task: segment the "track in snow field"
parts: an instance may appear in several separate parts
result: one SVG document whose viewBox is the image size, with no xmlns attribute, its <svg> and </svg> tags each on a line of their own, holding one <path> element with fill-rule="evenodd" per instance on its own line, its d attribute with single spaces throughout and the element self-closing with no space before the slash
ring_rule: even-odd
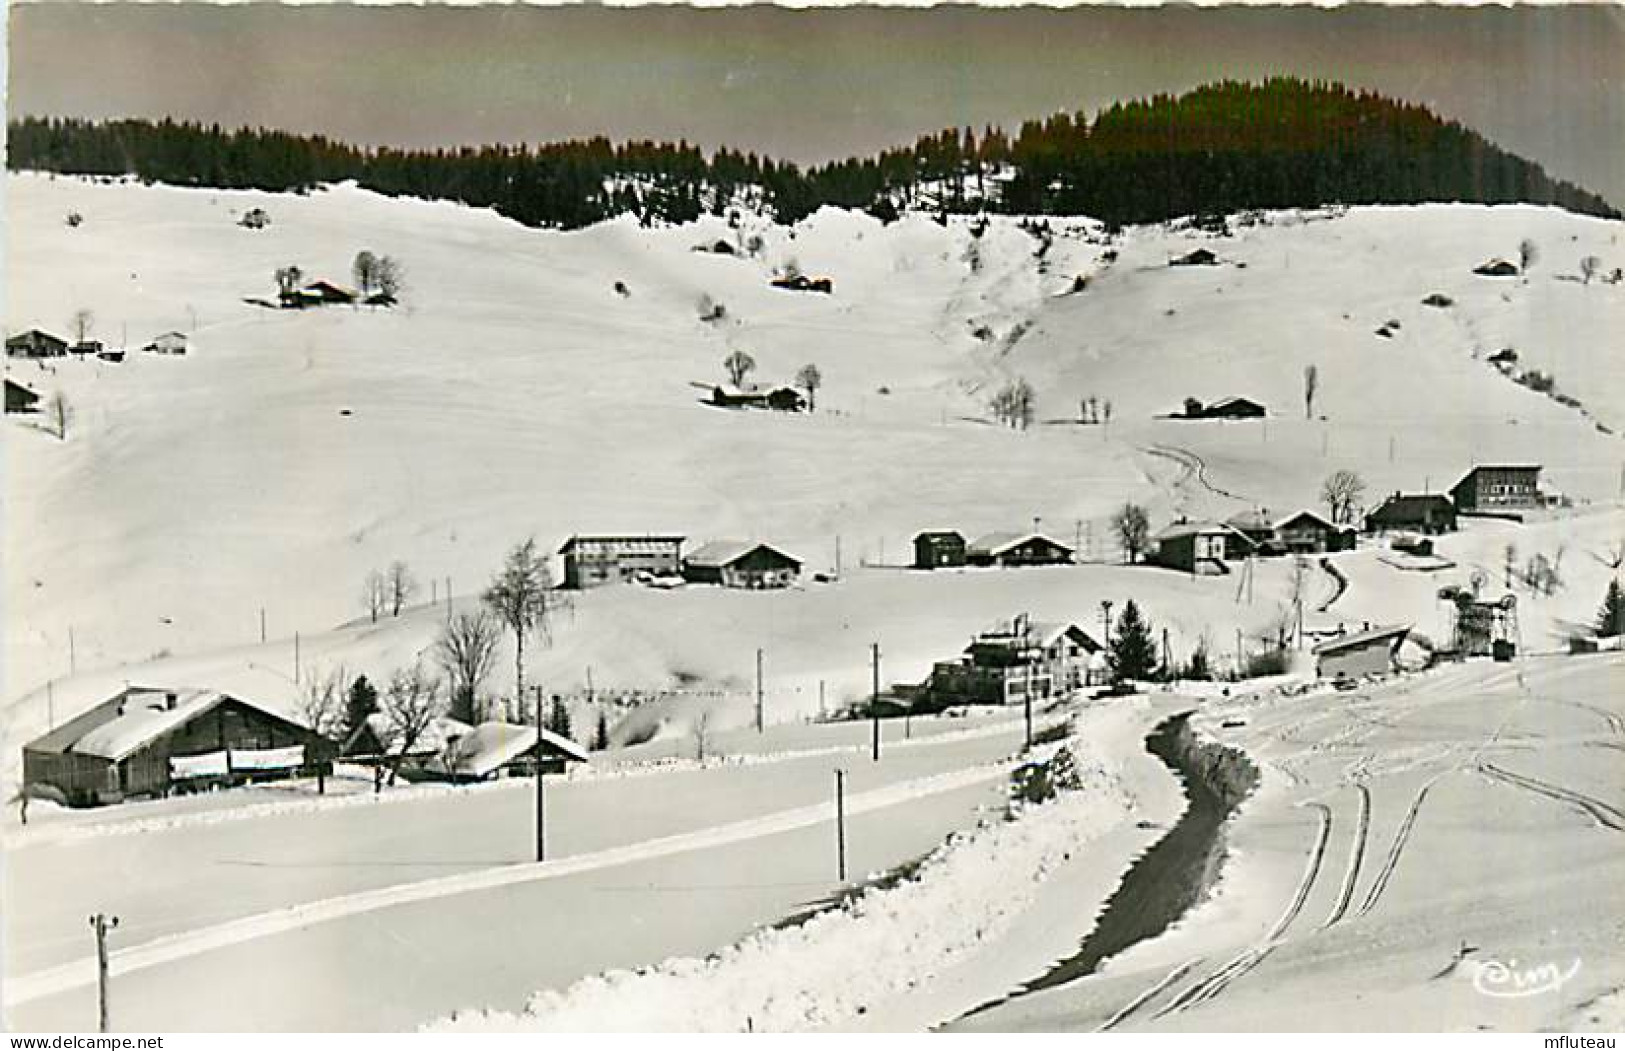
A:
<svg viewBox="0 0 1625 1051">
<path fill-rule="evenodd" d="M 1420 809 L 1432 787 L 1443 774 L 1439 774 L 1419 789 L 1397 831 L 1386 858 L 1357 913 L 1361 917 L 1368 915 L 1380 900 L 1407 845 Z"/>
<path fill-rule="evenodd" d="M 1137 996 L 1099 1027 L 1095 1032 L 1108 1032 L 1132 1016 L 1138 1010 L 1179 981 L 1201 962 L 1202 957 L 1196 957 L 1182 964 Z"/>
<path fill-rule="evenodd" d="M 1489 762 L 1479 762 L 1477 769 L 1487 776 L 1510 786 L 1525 790 L 1579 809 L 1593 819 L 1598 825 L 1617 832 L 1625 831 L 1625 812 L 1605 802 L 1553 783 L 1514 773 Z"/>
<path fill-rule="evenodd" d="M 1371 807 L 1371 795 L 1367 785 L 1362 782 L 1356 785 L 1358 799 L 1355 838 L 1351 848 L 1349 864 L 1337 902 L 1332 912 L 1319 929 L 1325 930 L 1340 922 L 1346 914 L 1352 900 L 1363 861 L 1368 839 Z"/>
<path fill-rule="evenodd" d="M 1294 895 L 1285 911 L 1261 942 L 1235 957 L 1206 979 L 1193 985 L 1152 1017 L 1159 1018 L 1211 1001 L 1222 993 L 1230 984 L 1254 970 L 1272 953 L 1301 912 L 1316 882 L 1323 863 L 1332 826 L 1331 808 L 1319 803 L 1304 804 L 1317 812 L 1318 826 L 1315 843 L 1311 850 L 1304 874 Z"/>
</svg>

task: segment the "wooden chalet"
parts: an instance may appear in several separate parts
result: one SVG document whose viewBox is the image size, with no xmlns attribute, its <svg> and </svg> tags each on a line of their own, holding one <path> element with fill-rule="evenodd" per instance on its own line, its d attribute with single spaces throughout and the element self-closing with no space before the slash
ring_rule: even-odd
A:
<svg viewBox="0 0 1625 1051">
<path fill-rule="evenodd" d="M 1409 624 L 1400 626 L 1370 627 L 1323 642 L 1313 648 L 1318 677 L 1334 679 L 1353 679 L 1369 675 L 1386 675 L 1396 670 L 1398 652 L 1410 630 Z"/>
<path fill-rule="evenodd" d="M 5 382 L 5 414 L 38 412 L 39 393 L 7 376 Z"/>
<path fill-rule="evenodd" d="M 188 350 L 188 340 L 187 335 L 178 331 L 170 331 L 156 337 L 142 348 L 143 352 L 164 355 L 185 355 Z"/>
<path fill-rule="evenodd" d="M 914 567 L 918 569 L 932 569 L 966 565 L 967 544 L 964 536 L 956 531 L 926 531 L 915 536 L 913 540 L 914 554 Z"/>
<path fill-rule="evenodd" d="M 462 782 L 493 780 L 509 776 L 534 775 L 539 761 L 544 773 L 562 772 L 570 762 L 589 762 L 589 752 L 576 742 L 547 730 L 529 726 L 493 721 L 480 724 L 447 739 L 443 752 L 422 766 L 421 771 L 426 777 Z"/>
<path fill-rule="evenodd" d="M 1368 533 L 1382 533 L 1394 531 L 1407 531 L 1430 535 L 1455 531 L 1457 527 L 1457 512 L 1454 503 L 1446 496 L 1439 494 L 1403 494 L 1397 491 L 1366 515 L 1365 528 Z"/>
<path fill-rule="evenodd" d="M 67 356 L 69 349 L 69 342 L 39 329 L 30 329 L 6 339 L 6 354 L 10 356 L 36 359 Z"/>
<path fill-rule="evenodd" d="M 1225 524 L 1211 521 L 1180 521 L 1172 524 L 1153 536 L 1147 560 L 1153 564 L 1198 575 L 1221 575 L 1230 572 L 1225 559 L 1239 556 L 1231 552 L 1247 553 L 1253 546 L 1245 535 Z"/>
<path fill-rule="evenodd" d="M 1339 526 L 1310 510 L 1301 510 L 1274 523 L 1274 539 L 1286 552 L 1296 554 L 1319 554 L 1351 550 L 1356 546 L 1356 533 L 1352 527 Z"/>
<path fill-rule="evenodd" d="M 966 547 L 965 563 L 976 566 L 996 566 L 1006 568 L 1071 564 L 1074 552 L 1072 548 L 1040 533 L 995 532 L 979 538 Z"/>
<path fill-rule="evenodd" d="M 963 704 L 1019 704 L 1064 695 L 1084 686 L 1105 682 L 1108 676 L 1101 645 L 1076 624 L 1061 622 L 1039 622 L 1023 616 L 996 625 L 974 637 L 959 659 L 935 663 L 926 691 L 934 708 Z"/>
<path fill-rule="evenodd" d="M 53 786 L 73 805 L 98 805 L 141 796 L 166 795 L 173 790 L 292 775 L 330 760 L 331 745 L 306 727 L 253 703 L 217 691 L 129 687 L 23 747 L 23 782 Z"/>
<path fill-rule="evenodd" d="M 703 546 L 686 557 L 683 562 L 683 576 L 688 582 L 747 589 L 771 589 L 791 586 L 799 579 L 802 561 L 766 544 L 740 541 L 715 541 Z"/>
<path fill-rule="evenodd" d="M 1545 501 L 1539 489 L 1541 466 L 1534 464 L 1488 464 L 1474 466 L 1450 491 L 1458 513 L 1517 511 L 1543 506 Z"/>
</svg>

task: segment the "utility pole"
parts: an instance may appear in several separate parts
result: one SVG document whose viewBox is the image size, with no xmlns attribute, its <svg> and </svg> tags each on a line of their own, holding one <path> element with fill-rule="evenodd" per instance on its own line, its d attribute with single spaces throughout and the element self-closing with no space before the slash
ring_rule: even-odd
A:
<svg viewBox="0 0 1625 1051">
<path fill-rule="evenodd" d="M 1113 601 L 1108 599 L 1102 601 L 1101 604 L 1103 619 L 1103 644 L 1109 645 L 1111 634 L 1111 609 L 1113 605 Z"/>
<path fill-rule="evenodd" d="M 880 758 L 881 734 L 879 701 L 880 685 L 880 648 L 877 642 L 871 645 L 872 655 L 872 692 L 871 705 L 872 727 L 872 761 L 878 762 Z"/>
<path fill-rule="evenodd" d="M 1243 647 L 1242 630 L 1239 626 L 1236 630 L 1236 646 L 1237 676 L 1238 682 L 1243 676 Z"/>
<path fill-rule="evenodd" d="M 825 680 L 821 679 L 818 682 L 818 708 L 819 716 L 822 717 L 826 714 L 825 693 Z"/>
<path fill-rule="evenodd" d="M 97 953 L 98 1023 L 98 1032 L 109 1033 L 109 1001 L 108 990 L 109 970 L 107 944 L 107 933 L 118 926 L 119 917 L 96 913 L 89 917 L 89 924 L 95 933 Z"/>
<path fill-rule="evenodd" d="M 267 641 L 266 618 L 266 614 L 263 605 L 259 610 L 260 643 L 263 644 Z"/>
<path fill-rule="evenodd" d="M 837 837 L 838 867 L 838 879 L 844 883 L 847 877 L 844 796 L 845 771 L 837 768 L 834 772 L 835 778 L 836 825 Z"/>
<path fill-rule="evenodd" d="M 842 573 L 842 543 L 840 535 L 837 534 L 835 540 L 835 575 L 838 579 Z"/>
<path fill-rule="evenodd" d="M 763 659 L 765 654 L 759 647 L 756 651 L 756 674 L 755 717 L 757 733 L 761 734 L 765 732 L 764 719 Z"/>
<path fill-rule="evenodd" d="M 54 730 L 54 680 L 48 680 L 47 685 L 47 701 L 48 731 Z"/>
<path fill-rule="evenodd" d="M 541 685 L 536 685 L 536 702 L 535 725 L 537 733 L 535 768 L 535 836 L 536 860 L 539 864 L 545 860 L 545 797 L 543 765 L 543 736 L 542 692 Z"/>
<path fill-rule="evenodd" d="M 587 701 L 590 706 L 594 701 L 595 695 L 592 672 L 592 668 L 589 664 L 585 669 Z"/>
<path fill-rule="evenodd" d="M 301 642 L 300 633 L 296 631 L 294 634 L 294 680 L 297 685 L 301 680 Z"/>
<path fill-rule="evenodd" d="M 68 639 L 70 659 L 70 674 L 76 674 L 76 650 L 74 632 L 71 624 L 68 628 Z"/>
<path fill-rule="evenodd" d="M 1029 752 L 1033 746 L 1032 699 L 1034 687 L 1033 665 L 1029 662 L 1026 666 L 1024 681 L 1024 712 L 1025 734 L 1025 747 Z"/>
</svg>

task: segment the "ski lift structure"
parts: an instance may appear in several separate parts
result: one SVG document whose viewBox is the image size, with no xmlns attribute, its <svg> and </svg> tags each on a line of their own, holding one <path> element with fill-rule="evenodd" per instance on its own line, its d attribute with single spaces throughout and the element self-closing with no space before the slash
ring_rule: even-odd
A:
<svg viewBox="0 0 1625 1051">
<path fill-rule="evenodd" d="M 1451 650 L 1458 656 L 1493 656 L 1499 660 L 1510 659 L 1518 650 L 1520 637 L 1516 595 L 1508 593 L 1497 599 L 1480 599 L 1475 590 L 1451 586 L 1440 590 L 1439 597 L 1453 604 Z"/>
</svg>

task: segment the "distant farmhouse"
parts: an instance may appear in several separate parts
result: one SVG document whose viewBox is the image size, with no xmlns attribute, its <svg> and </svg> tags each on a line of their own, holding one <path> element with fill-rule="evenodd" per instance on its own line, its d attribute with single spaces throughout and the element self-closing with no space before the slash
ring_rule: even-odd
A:
<svg viewBox="0 0 1625 1051">
<path fill-rule="evenodd" d="M 611 583 L 630 581 L 644 573 L 660 576 L 675 576 L 681 574 L 683 537 L 667 535 L 608 535 L 590 536 L 578 535 L 570 538 L 559 550 L 564 566 L 564 586 L 573 589 L 585 589 Z"/>
<path fill-rule="evenodd" d="M 1205 248 L 1198 248 L 1188 253 L 1170 260 L 1169 266 L 1177 266 L 1217 265 L 1218 260 L 1216 254 Z"/>
<path fill-rule="evenodd" d="M 28 387 L 6 376 L 5 381 L 5 414 L 24 413 L 37 411 L 37 404 L 40 399 L 40 395 Z"/>
<path fill-rule="evenodd" d="M 158 336 L 142 348 L 143 352 L 164 355 L 185 355 L 188 351 L 188 339 L 186 335 L 178 331 L 169 331 Z"/>
<path fill-rule="evenodd" d="M 935 663 L 926 691 L 934 708 L 965 704 L 1009 705 L 1060 696 L 1080 687 L 1105 682 L 1107 674 L 1101 645 L 1076 624 L 1060 622 L 1037 622 L 1023 615 L 976 635 L 958 659 Z"/>
<path fill-rule="evenodd" d="M 283 306 L 296 308 L 315 307 L 332 304 L 350 304 L 356 302 L 359 296 L 357 292 L 325 280 L 316 280 L 301 287 L 281 294 L 281 302 Z"/>
<path fill-rule="evenodd" d="M 100 356 L 106 352 L 103 342 L 96 340 L 85 340 L 74 344 L 69 349 L 71 354 L 82 357 L 91 355 Z"/>
<path fill-rule="evenodd" d="M 1457 527 L 1457 514 L 1455 504 L 1442 494 L 1403 494 L 1396 491 L 1366 516 L 1365 525 L 1367 533 L 1383 533 L 1393 531 L 1409 531 L 1430 535 L 1455 531 Z"/>
<path fill-rule="evenodd" d="M 1276 555 L 1286 552 L 1277 540 L 1275 522 L 1270 516 L 1267 509 L 1258 509 L 1239 513 L 1226 520 L 1223 524 L 1241 534 L 1252 546 L 1253 553 L 1263 555 Z"/>
<path fill-rule="evenodd" d="M 53 786 L 73 805 L 96 805 L 141 796 L 165 795 L 176 789 L 288 776 L 329 759 L 328 743 L 305 727 L 253 703 L 217 691 L 129 687 L 23 747 L 23 782 Z"/>
<path fill-rule="evenodd" d="M 918 569 L 931 569 L 962 566 L 966 564 L 967 544 L 963 535 L 955 531 L 927 531 L 916 535 L 913 541 L 914 551 L 914 567 Z"/>
<path fill-rule="evenodd" d="M 66 356 L 70 347 L 68 341 L 38 329 L 32 329 L 10 337 L 6 341 L 6 352 L 8 356 L 36 359 Z"/>
<path fill-rule="evenodd" d="M 1514 277 L 1519 275 L 1520 271 L 1517 265 L 1503 259 L 1493 259 L 1474 268 L 1473 273 L 1480 276 L 1497 277 Z"/>
<path fill-rule="evenodd" d="M 1545 501 L 1539 490 L 1541 466 L 1526 464 L 1476 465 L 1450 490 L 1458 513 L 1514 511 L 1541 507 Z"/>
<path fill-rule="evenodd" d="M 1185 399 L 1182 413 L 1176 414 L 1175 418 L 1204 420 L 1209 419 L 1244 419 L 1263 418 L 1267 413 L 1265 406 L 1249 398 L 1232 396 L 1223 398 L 1209 405 L 1205 405 L 1194 397 Z"/>
<path fill-rule="evenodd" d="M 736 388 L 731 386 L 717 385 L 712 388 L 710 403 L 715 406 L 725 408 L 760 408 L 788 412 L 800 412 L 806 408 L 806 398 L 798 391 L 789 387 L 779 387 L 770 389 L 756 388 Z"/>
<path fill-rule="evenodd" d="M 982 537 L 966 547 L 965 563 L 975 566 L 996 566 L 1006 568 L 1071 564 L 1074 549 L 1040 533 L 995 532 Z"/>
<path fill-rule="evenodd" d="M 1410 631 L 1409 625 L 1370 628 L 1337 637 L 1314 647 L 1317 675 L 1322 678 L 1339 679 L 1353 679 L 1368 675 L 1383 675 L 1396 671 L 1398 651 Z"/>
<path fill-rule="evenodd" d="M 737 541 L 715 541 L 699 548 L 683 560 L 683 577 L 692 583 L 711 584 L 747 589 L 767 589 L 789 587 L 798 581 L 802 564 L 800 560 L 766 544 Z"/>
<path fill-rule="evenodd" d="M 770 282 L 773 287 L 787 290 L 815 292 L 833 294 L 833 281 L 827 277 L 810 278 L 803 275 L 776 278 Z"/>
<path fill-rule="evenodd" d="M 474 727 L 448 716 L 437 716 L 428 723 L 415 741 L 408 743 L 391 722 L 386 712 L 376 711 L 367 716 L 351 733 L 342 745 L 342 754 L 359 762 L 378 763 L 388 760 L 399 762 L 404 769 L 424 766 L 446 753 L 450 743 L 471 731 Z"/>
<path fill-rule="evenodd" d="M 1148 561 L 1153 564 L 1197 575 L 1222 575 L 1230 572 L 1225 559 L 1243 557 L 1254 549 L 1252 543 L 1243 533 L 1226 524 L 1210 521 L 1181 521 L 1170 525 L 1152 537 Z"/>
</svg>

